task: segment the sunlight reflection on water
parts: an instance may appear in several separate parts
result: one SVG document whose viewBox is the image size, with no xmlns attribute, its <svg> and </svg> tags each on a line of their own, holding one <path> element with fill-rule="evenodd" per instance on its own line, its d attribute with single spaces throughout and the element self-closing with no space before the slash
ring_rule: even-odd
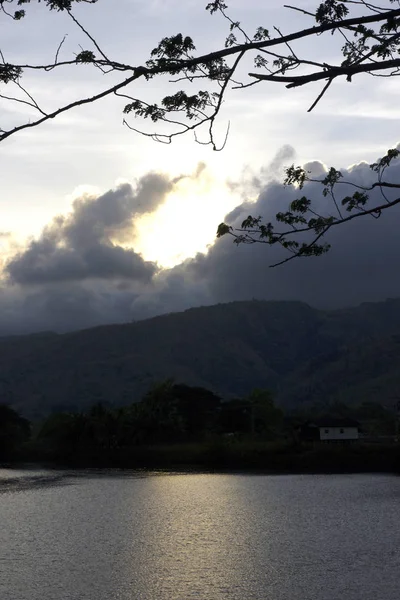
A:
<svg viewBox="0 0 400 600">
<path fill-rule="evenodd" d="M 25 484 L 0 495 L 0 600 L 223 600 L 339 600 L 398 600 L 400 555 L 397 545 L 400 538 L 400 478 L 374 475 L 316 476 L 267 476 L 202 474 L 162 475 L 130 473 L 65 473 L 60 481 L 54 480 L 54 473 L 48 473 L 49 485 L 45 482 L 46 473 L 41 472 L 41 486 Z"/>
</svg>

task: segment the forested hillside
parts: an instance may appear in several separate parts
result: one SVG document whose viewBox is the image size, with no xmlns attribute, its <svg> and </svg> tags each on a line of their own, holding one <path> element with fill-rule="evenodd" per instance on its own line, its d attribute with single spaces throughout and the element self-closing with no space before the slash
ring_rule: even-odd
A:
<svg viewBox="0 0 400 600">
<path fill-rule="evenodd" d="M 319 311 L 299 302 L 269 302 L 259 301 L 237 302 L 193 309 L 134 323 L 106 326 L 61 335 L 50 333 L 0 339 L 0 396 L 3 403 L 8 403 L 29 418 L 41 417 L 53 411 L 85 409 L 99 401 L 111 406 L 125 405 L 140 399 L 154 382 L 174 377 L 179 382 L 208 388 L 227 398 L 244 395 L 254 388 L 267 388 L 273 390 L 277 402 L 289 406 L 302 404 L 327 403 L 336 399 L 352 403 L 369 400 L 392 405 L 400 390 L 400 300 L 389 300 L 383 303 L 367 304 L 346 310 Z"/>
</svg>

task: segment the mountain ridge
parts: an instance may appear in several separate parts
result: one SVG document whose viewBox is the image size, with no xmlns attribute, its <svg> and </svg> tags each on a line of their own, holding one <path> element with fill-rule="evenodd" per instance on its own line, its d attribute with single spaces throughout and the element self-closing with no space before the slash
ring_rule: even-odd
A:
<svg viewBox="0 0 400 600">
<path fill-rule="evenodd" d="M 286 406 L 329 402 L 346 399 L 350 403 L 368 398 L 385 403 L 400 390 L 400 376 L 396 375 L 400 361 L 400 299 L 389 299 L 379 303 L 365 303 L 353 308 L 327 311 L 315 309 L 304 303 L 293 301 L 240 301 L 190 309 L 128 324 L 106 325 L 60 334 L 49 332 L 0 338 L 0 398 L 30 418 L 39 418 L 53 411 L 86 409 L 97 401 L 116 406 L 138 401 L 154 382 L 170 377 L 180 382 L 209 388 L 226 398 L 243 396 L 256 387 L 268 388 L 273 391 L 278 402 Z"/>
</svg>

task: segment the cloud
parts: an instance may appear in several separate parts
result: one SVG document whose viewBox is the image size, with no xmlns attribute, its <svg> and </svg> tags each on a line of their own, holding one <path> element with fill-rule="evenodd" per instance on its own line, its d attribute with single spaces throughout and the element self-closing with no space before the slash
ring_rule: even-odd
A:
<svg viewBox="0 0 400 600">
<path fill-rule="evenodd" d="M 63 332 L 110 323 L 120 323 L 130 321 L 132 317 L 132 312 L 130 308 L 134 295 L 131 288 L 123 289 L 117 284 L 113 282 L 104 282 L 98 281 L 72 283 L 61 283 L 31 287 L 14 285 L 0 288 L 0 335 L 24 334 L 39 331 L 50 331 Z"/>
<path fill-rule="evenodd" d="M 332 229 L 327 241 L 333 245 L 328 255 L 317 258 L 298 259 L 277 268 L 268 268 L 272 264 L 286 256 L 283 249 L 262 244 L 236 247 L 227 237 L 218 240 L 206 256 L 199 256 L 187 267 L 193 272 L 192 276 L 204 281 L 214 302 L 246 299 L 252 297 L 277 300 L 301 300 L 319 308 L 333 308 L 355 304 L 365 301 L 374 301 L 400 295 L 400 283 L 398 263 L 400 252 L 400 237 L 398 233 L 400 218 L 400 207 L 394 207 L 383 213 L 378 220 L 366 216 Z M 333 206 L 330 200 L 322 195 L 320 186 L 308 183 L 301 192 L 292 187 L 285 188 L 274 180 L 265 185 L 254 203 L 247 201 L 233 210 L 226 218 L 231 225 L 239 227 L 243 219 L 249 215 L 263 215 L 266 222 L 273 221 L 276 213 L 287 209 L 289 203 L 303 194 L 313 199 L 322 214 L 332 213 Z M 376 176 L 365 162 L 348 169 L 341 169 L 345 179 L 359 185 L 370 184 L 376 180 Z M 400 160 L 396 160 L 385 174 L 385 180 L 400 182 Z M 326 168 L 322 163 L 316 161 L 307 165 L 315 176 L 322 174 Z M 339 199 L 354 191 L 355 187 L 341 186 L 338 192 Z M 378 189 L 370 195 L 384 203 Z M 398 190 L 386 192 L 388 198 L 398 196 Z"/>
<path fill-rule="evenodd" d="M 295 159 L 296 155 L 295 149 L 290 144 L 285 144 L 276 152 L 273 158 L 267 165 L 263 166 L 256 172 L 249 164 L 245 165 L 240 174 L 239 178 L 234 179 L 228 179 L 227 184 L 228 189 L 236 194 L 239 194 L 242 198 L 244 203 L 253 202 L 267 185 L 267 184 L 275 181 L 281 183 L 285 175 L 285 168 L 291 165 Z M 237 206 L 234 211 L 241 208 Z"/>
<path fill-rule="evenodd" d="M 194 260 L 189 258 L 187 261 L 171 269 L 162 271 L 154 278 L 152 287 L 142 293 L 137 295 L 131 302 L 130 309 L 134 319 L 142 319 L 171 312 L 182 311 L 191 307 L 209 305 L 214 303 L 214 298 L 209 291 L 207 278 L 198 277 L 198 273 L 192 267 Z M 203 253 L 198 255 L 204 257 Z"/>
<path fill-rule="evenodd" d="M 142 177 L 134 187 L 127 183 L 96 197 L 87 194 L 74 200 L 71 213 L 65 216 L 57 216 L 48 226 L 44 228 L 40 237 L 31 241 L 26 249 L 15 255 L 6 265 L 5 272 L 13 283 L 25 285 L 83 281 L 90 279 L 130 279 L 144 282 L 150 281 L 158 268 L 154 263 L 146 261 L 132 248 L 123 247 L 124 242 L 128 239 L 132 240 L 135 233 L 135 217 L 154 210 L 165 201 L 167 194 L 173 189 L 174 183 L 167 176 L 157 173 L 149 173 Z"/>
<path fill-rule="evenodd" d="M 281 180 L 283 176 L 285 167 L 287 167 L 295 159 L 296 153 L 294 148 L 290 144 L 285 144 L 278 150 L 273 159 L 267 167 L 261 169 L 261 173 L 264 178 Z"/>
<path fill-rule="evenodd" d="M 154 210 L 162 203 L 179 178 L 173 180 L 163 175 L 151 173 L 143 177 L 133 186 L 123 184 L 101 196 L 83 196 L 74 202 L 71 213 L 57 218 L 45 228 L 39 238 L 30 242 L 27 248 L 16 255 L 6 265 L 7 278 L 0 289 L 0 334 L 19 333 L 42 330 L 64 331 L 108 323 L 117 323 L 140 319 L 201 305 L 254 298 L 272 300 L 300 300 L 320 308 L 335 308 L 400 296 L 400 282 L 398 260 L 400 253 L 400 209 L 396 207 L 382 213 L 379 219 L 364 217 L 333 229 L 328 239 L 332 246 L 331 251 L 323 257 L 295 260 L 273 270 L 268 266 L 283 256 L 282 249 L 261 244 L 237 247 L 228 236 L 216 240 L 207 253 L 198 255 L 171 269 L 162 270 L 147 262 L 131 247 L 126 247 L 127 240 L 135 237 L 135 216 Z M 260 190 L 254 202 L 246 199 L 230 213 L 226 220 L 237 227 L 248 214 L 263 215 L 268 222 L 277 212 L 286 209 L 289 202 L 299 196 L 299 190 L 289 187 L 285 188 L 273 178 L 260 184 Z M 345 178 L 356 184 L 366 184 L 374 182 L 374 174 L 366 163 L 360 163 L 342 171 Z M 333 208 L 318 186 L 307 184 L 302 192 L 314 200 L 322 212 Z M 399 159 L 386 171 L 385 178 L 390 181 L 400 181 L 400 163 Z M 307 165 L 314 175 L 320 175 L 327 169 L 320 161 L 314 161 Z M 344 187 L 340 188 L 339 199 L 353 189 Z"/>
</svg>

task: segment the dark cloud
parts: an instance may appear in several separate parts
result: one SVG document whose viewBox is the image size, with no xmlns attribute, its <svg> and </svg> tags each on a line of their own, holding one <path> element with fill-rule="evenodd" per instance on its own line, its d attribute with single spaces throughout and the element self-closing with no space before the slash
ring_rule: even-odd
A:
<svg viewBox="0 0 400 600">
<path fill-rule="evenodd" d="M 61 283 L 32 287 L 11 286 L 0 289 L 0 335 L 20 334 L 38 331 L 53 331 L 62 332 L 94 326 L 102 324 L 127 322 L 132 319 L 131 303 L 135 297 L 131 288 L 120 289 L 118 285 L 108 282 L 92 281 L 88 283 Z"/>
<path fill-rule="evenodd" d="M 45 330 L 63 331 L 113 322 L 123 322 L 202 305 L 244 299 L 302 300 L 316 307 L 333 308 L 400 296 L 400 280 L 398 262 L 400 251 L 400 208 L 391 208 L 378 219 L 364 217 L 333 229 L 328 241 L 332 243 L 332 250 L 324 257 L 294 260 L 276 269 L 268 266 L 284 256 L 281 249 L 260 244 L 236 247 L 228 236 L 217 240 L 206 255 L 200 254 L 169 270 L 159 270 L 151 263 L 146 263 L 134 250 L 121 245 L 134 230 L 134 215 L 152 210 L 162 202 L 175 182 L 155 173 L 142 178 L 134 188 L 125 184 L 97 198 L 81 198 L 75 202 L 71 214 L 54 220 L 43 232 L 39 239 L 31 242 L 26 250 L 13 258 L 6 268 L 13 285 L 6 282 L 0 292 L 0 334 Z M 226 219 L 236 226 L 249 214 L 260 215 L 272 220 L 276 212 L 286 209 L 289 202 L 299 196 L 299 190 L 286 188 L 272 178 L 262 185 L 255 203 L 245 199 Z M 370 184 L 376 179 L 368 165 L 362 163 L 342 172 L 345 178 L 356 184 Z M 322 213 L 333 208 L 321 193 L 321 188 L 308 184 L 302 192 L 316 201 Z M 387 171 L 385 178 L 390 181 L 400 181 L 400 161 L 396 161 Z M 322 163 L 315 161 L 306 166 L 315 175 L 321 175 L 325 168 Z M 343 187 L 339 189 L 341 198 L 354 188 Z M 293 154 L 282 152 L 283 159 Z"/>
<path fill-rule="evenodd" d="M 336 307 L 400 296 L 400 282 L 398 260 L 400 253 L 400 238 L 398 231 L 400 220 L 400 207 L 394 207 L 383 213 L 378 220 L 368 216 L 357 219 L 348 224 L 333 228 L 328 240 L 333 246 L 327 255 L 317 258 L 298 259 L 280 267 L 268 268 L 272 264 L 286 256 L 282 249 L 261 244 L 237 247 L 229 241 L 229 237 L 221 238 L 211 249 L 207 256 L 199 256 L 188 265 L 193 277 L 206 283 L 208 291 L 214 302 L 248 298 L 283 299 L 301 300 L 318 307 Z M 273 221 L 275 213 L 285 210 L 291 201 L 303 194 L 313 199 L 321 213 L 332 213 L 334 208 L 330 200 L 321 194 L 321 187 L 309 184 L 300 192 L 292 187 L 286 188 L 273 181 L 265 186 L 255 203 L 244 202 L 227 216 L 231 225 L 240 226 L 242 220 L 250 214 L 255 216 L 263 215 L 266 221 Z M 376 177 L 367 164 L 363 163 L 347 170 L 342 169 L 344 179 L 360 185 L 367 185 L 376 181 Z M 396 160 L 385 174 L 385 180 L 400 182 L 400 160 Z M 314 175 L 321 175 L 325 167 L 316 161 L 307 165 Z M 354 192 L 355 188 L 343 185 L 338 190 L 339 199 Z M 371 199 L 386 202 L 376 189 L 371 195 Z M 389 199 L 395 197 L 396 189 L 385 193 Z"/>
<path fill-rule="evenodd" d="M 207 278 L 200 278 L 195 269 L 192 269 L 193 260 L 189 259 L 182 264 L 172 269 L 161 272 L 154 278 L 152 288 L 138 295 L 132 302 L 130 308 L 135 319 L 142 319 L 165 313 L 172 312 L 181 311 L 194 306 L 201 306 L 213 304 L 214 299 L 209 291 Z"/>
<path fill-rule="evenodd" d="M 6 266 L 6 270 L 12 282 L 22 284 L 39 284 L 80 281 L 93 278 L 108 279 L 127 278 L 140 281 L 150 281 L 156 271 L 156 267 L 154 263 L 144 261 L 142 257 L 133 250 L 116 245 L 101 243 L 93 243 L 82 248 L 75 248 L 59 246 L 46 238 L 32 242 L 27 250 L 13 258 Z"/>
<path fill-rule="evenodd" d="M 157 269 L 155 264 L 146 261 L 132 248 L 126 248 L 120 244 L 128 237 L 132 238 L 134 231 L 134 218 L 141 214 L 154 211 L 165 199 L 167 194 L 172 190 L 174 183 L 165 176 L 157 173 L 149 173 L 139 180 L 135 188 L 128 184 L 123 184 L 95 198 L 86 196 L 77 199 L 73 204 L 72 211 L 69 215 L 56 217 L 50 225 L 45 227 L 39 239 L 31 241 L 26 249 L 12 258 L 6 266 L 6 271 L 12 282 L 22 284 L 38 284 L 83 281 L 89 279 L 111 279 L 124 278 L 141 281 L 150 281 Z"/>
</svg>

